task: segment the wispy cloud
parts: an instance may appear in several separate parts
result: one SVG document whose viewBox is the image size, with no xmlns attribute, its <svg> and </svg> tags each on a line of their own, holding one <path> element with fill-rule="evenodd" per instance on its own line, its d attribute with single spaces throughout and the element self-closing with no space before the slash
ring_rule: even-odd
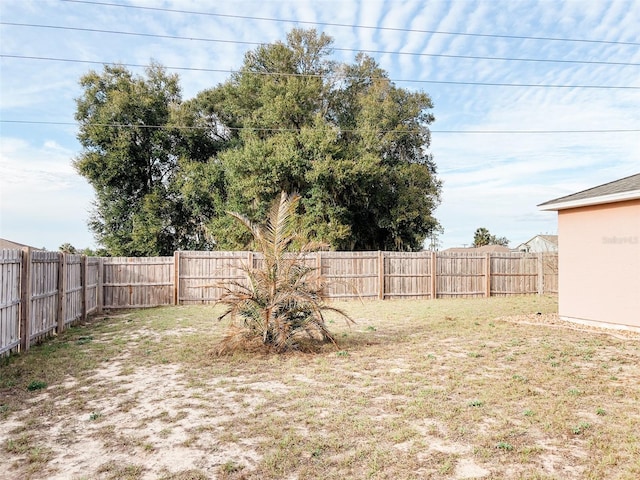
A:
<svg viewBox="0 0 640 480">
<path fill-rule="evenodd" d="M 91 237 L 87 231 L 86 224 L 89 215 L 91 190 L 82 177 L 78 176 L 71 166 L 70 159 L 75 153 L 50 140 L 38 145 L 32 145 L 22 139 L 3 137 L 0 146 L 0 229 L 2 236 L 37 247 L 45 247 L 53 249 L 66 242 L 71 242 L 80 247 L 93 245 Z"/>
<path fill-rule="evenodd" d="M 434 98 L 436 119 L 431 148 L 444 181 L 443 202 L 436 213 L 445 228 L 444 247 L 470 243 L 474 229 L 483 226 L 518 243 L 538 233 L 555 231 L 555 215 L 537 210 L 537 203 L 640 171 L 640 133 L 549 134 L 455 134 L 436 131 L 503 130 L 591 130 L 640 128 L 640 94 L 639 90 L 496 87 L 401 82 L 401 87 L 426 91 Z M 535 37 L 640 42 L 640 0 L 622 0 L 547 2 L 502 0 L 479 2 L 438 0 L 374 1 L 307 0 L 204 2 L 196 0 L 146 0 L 129 3 L 151 7 L 314 22 L 339 23 L 354 27 L 315 26 L 333 37 L 338 48 L 451 55 L 640 63 L 640 48 L 627 45 L 450 35 L 355 28 L 355 25 Z M 188 14 L 62 2 L 5 0 L 0 5 L 3 21 L 137 32 L 184 37 L 194 40 L 179 40 L 63 30 L 2 26 L 1 53 L 96 61 L 147 64 L 152 58 L 167 66 L 229 70 L 238 68 L 251 45 L 199 41 L 195 38 L 248 42 L 282 41 L 294 23 Z M 1 137 L 2 236 L 51 248 L 68 241 L 82 247 L 91 243 L 85 224 L 92 197 L 92 191 L 71 167 L 71 160 L 81 151 L 72 126 L 2 124 Z M 373 55 L 393 79 L 539 84 L 640 86 L 639 66 L 485 60 L 390 54 Z M 1 119 L 73 122 L 74 99 L 80 95 L 79 76 L 100 65 L 1 58 L 0 111 Z M 227 73 L 179 71 L 185 99 L 228 78 Z M 352 61 L 356 53 L 336 50 L 336 60 Z"/>
</svg>

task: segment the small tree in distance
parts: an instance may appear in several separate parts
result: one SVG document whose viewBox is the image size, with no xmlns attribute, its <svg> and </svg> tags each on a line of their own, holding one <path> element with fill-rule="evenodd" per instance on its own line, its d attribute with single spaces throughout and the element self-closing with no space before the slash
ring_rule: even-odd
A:
<svg viewBox="0 0 640 480">
<path fill-rule="evenodd" d="M 316 242 L 308 242 L 294 252 L 290 247 L 296 240 L 294 212 L 301 197 L 296 194 L 292 195 L 282 192 L 279 199 L 274 200 L 265 225 L 258 225 L 240 214 L 228 212 L 252 234 L 255 248 L 264 256 L 259 266 L 243 265 L 242 269 L 247 276 L 249 282 L 223 281 L 224 294 L 218 302 L 228 307 L 219 319 L 229 316 L 231 320 L 230 330 L 220 344 L 219 353 L 250 349 L 260 345 L 278 353 L 298 348 L 297 340 L 298 334 L 305 333 L 312 339 L 335 343 L 335 339 L 326 326 L 324 312 L 332 311 L 341 315 L 349 322 L 354 322 L 346 313 L 325 303 L 323 294 L 326 282 L 317 269 L 306 264 L 304 257 L 309 252 L 318 250 L 326 245 Z"/>
<path fill-rule="evenodd" d="M 489 230 L 483 227 L 481 227 L 476 229 L 474 236 L 473 247 L 479 247 L 487 245 L 499 245 L 507 247 L 510 241 L 505 237 L 498 237 L 494 235 L 490 234 Z"/>
<path fill-rule="evenodd" d="M 69 254 L 74 254 L 78 253 L 77 249 L 70 243 L 66 242 L 59 246 L 58 251 Z"/>
</svg>

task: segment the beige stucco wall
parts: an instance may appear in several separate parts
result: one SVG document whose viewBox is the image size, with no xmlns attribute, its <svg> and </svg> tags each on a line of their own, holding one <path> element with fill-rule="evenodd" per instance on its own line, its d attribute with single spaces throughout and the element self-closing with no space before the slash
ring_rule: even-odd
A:
<svg viewBox="0 0 640 480">
<path fill-rule="evenodd" d="M 592 322 L 605 322 L 610 324 L 640 328 L 640 199 L 608 204 L 562 210 L 558 212 L 559 252 L 559 316 L 574 320 Z"/>
</svg>

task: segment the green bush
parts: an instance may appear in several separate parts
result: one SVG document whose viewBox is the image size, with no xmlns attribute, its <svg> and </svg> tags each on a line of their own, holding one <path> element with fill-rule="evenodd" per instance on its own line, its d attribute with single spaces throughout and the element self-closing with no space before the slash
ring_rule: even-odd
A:
<svg viewBox="0 0 640 480">
<path fill-rule="evenodd" d="M 255 224 L 242 215 L 230 212 L 252 235 L 255 249 L 264 255 L 258 266 L 244 264 L 242 268 L 249 281 L 227 281 L 222 284 L 224 292 L 218 303 L 226 305 L 227 309 L 219 318 L 230 317 L 232 321 L 229 331 L 220 345 L 219 353 L 249 348 L 253 346 L 260 345 L 279 353 L 298 348 L 296 337 L 299 333 L 306 333 L 310 339 L 335 343 L 335 338 L 327 329 L 324 313 L 328 311 L 336 312 L 349 321 L 353 321 L 342 310 L 328 305 L 324 300 L 325 281 L 318 269 L 305 264 L 305 255 L 326 246 L 317 242 L 308 242 L 294 250 L 291 245 L 303 243 L 296 233 L 295 210 L 300 199 L 299 195 L 283 193 L 273 202 L 266 223 L 262 225 Z"/>
</svg>

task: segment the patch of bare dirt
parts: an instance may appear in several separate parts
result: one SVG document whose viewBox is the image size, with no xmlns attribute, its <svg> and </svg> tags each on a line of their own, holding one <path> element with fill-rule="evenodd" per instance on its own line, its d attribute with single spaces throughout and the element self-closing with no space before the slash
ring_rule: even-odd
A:
<svg viewBox="0 0 640 480">
<path fill-rule="evenodd" d="M 113 360 L 94 374 L 88 386 L 77 388 L 78 396 L 88 389 L 107 389 L 111 392 L 85 402 L 81 411 L 63 407 L 61 414 L 52 413 L 39 430 L 35 445 L 27 452 L 18 451 L 3 458 L 2 462 L 6 467 L 0 476 L 7 479 L 44 478 L 53 480 L 117 478 L 124 474 L 117 467 L 130 466 L 131 470 L 142 472 L 135 478 L 152 479 L 196 468 L 210 478 L 215 478 L 221 466 L 233 460 L 235 468 L 253 467 L 261 458 L 253 448 L 251 439 L 220 442 L 219 437 L 229 431 L 235 416 L 248 414 L 245 404 L 256 406 L 256 400 L 226 394 L 225 388 L 208 389 L 208 393 L 189 385 L 175 366 L 136 367 L 134 372 L 123 375 L 123 364 Z M 15 438 L 32 417 L 31 408 L 27 408 L 16 418 L 3 422 L 0 426 L 0 445 Z M 28 463 L 33 448 L 50 451 L 52 458 L 42 472 L 31 472 L 17 465 Z M 263 382 L 248 390 L 247 395 L 257 395 L 272 387 Z M 34 407 L 48 395 L 46 391 L 32 399 Z M 68 379 L 63 385 L 74 388 L 74 379 Z"/>
</svg>

